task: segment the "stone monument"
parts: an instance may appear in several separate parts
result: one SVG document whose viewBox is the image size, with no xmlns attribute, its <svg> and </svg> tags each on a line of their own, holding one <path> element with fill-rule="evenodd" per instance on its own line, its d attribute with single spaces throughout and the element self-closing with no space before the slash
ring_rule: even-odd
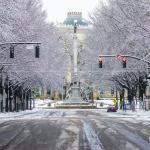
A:
<svg viewBox="0 0 150 150">
<path fill-rule="evenodd" d="M 78 69 L 77 63 L 78 57 L 77 59 L 78 55 L 78 45 L 77 30 L 77 20 L 74 20 L 74 27 L 73 42 L 73 64 L 72 68 L 73 66 L 72 82 L 69 89 L 67 89 L 71 91 L 69 91 L 70 95 L 69 93 L 69 98 L 65 100 L 67 101 L 64 102 L 71 103 L 84 103 L 84 102 L 81 95 L 80 88 L 80 82 L 78 76 L 78 71 L 77 67 Z"/>
</svg>

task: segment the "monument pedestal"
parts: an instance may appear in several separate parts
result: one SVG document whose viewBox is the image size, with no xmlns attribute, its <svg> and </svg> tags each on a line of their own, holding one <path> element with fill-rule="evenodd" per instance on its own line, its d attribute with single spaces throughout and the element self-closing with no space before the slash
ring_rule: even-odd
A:
<svg viewBox="0 0 150 150">
<path fill-rule="evenodd" d="M 70 92 L 70 94 L 69 98 L 65 100 L 65 103 L 70 103 L 74 104 L 81 103 L 79 104 L 84 103 L 85 103 L 82 98 L 80 91 L 79 83 L 78 85 L 76 81 L 72 86 Z"/>
</svg>

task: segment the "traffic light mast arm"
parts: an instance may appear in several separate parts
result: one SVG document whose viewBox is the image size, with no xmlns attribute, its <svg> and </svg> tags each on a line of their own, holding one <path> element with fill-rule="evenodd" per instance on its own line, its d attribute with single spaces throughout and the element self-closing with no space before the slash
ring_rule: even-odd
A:
<svg viewBox="0 0 150 150">
<path fill-rule="evenodd" d="M 28 45 L 37 44 L 38 45 L 42 43 L 40 42 L 8 42 L 4 43 L 0 43 L 0 46 L 6 45 L 10 45 L 8 44 L 13 45 L 13 44 L 16 45 L 14 44 L 21 45 L 30 44 Z"/>
<path fill-rule="evenodd" d="M 0 48 L 1 46 L 10 45 L 40 45 L 42 43 L 40 42 L 8 42 L 4 43 L 0 43 Z M 0 52 L 0 54 L 4 52 L 6 50 L 4 50 Z"/>
<path fill-rule="evenodd" d="M 123 57 L 132 58 L 138 60 L 139 60 L 148 64 L 150 64 L 150 61 L 145 60 L 141 58 L 135 56 L 125 55 L 120 55 Z M 101 57 L 117 57 L 117 55 L 98 55 Z"/>
</svg>

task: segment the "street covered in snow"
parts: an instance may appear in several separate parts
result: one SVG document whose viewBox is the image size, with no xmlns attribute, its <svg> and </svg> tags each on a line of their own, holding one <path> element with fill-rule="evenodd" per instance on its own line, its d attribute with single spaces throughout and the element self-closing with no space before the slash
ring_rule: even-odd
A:
<svg viewBox="0 0 150 150">
<path fill-rule="evenodd" d="M 0 150 L 28 150 L 26 149 L 35 150 L 86 150 L 146 150 L 150 150 L 150 112 L 144 113 L 146 112 L 137 112 L 133 113 L 129 112 L 123 113 L 125 112 L 120 111 L 116 113 L 107 113 L 105 109 L 104 110 L 96 109 L 60 109 L 46 109 L 38 108 L 34 109 L 35 110 L 16 113 L 12 113 L 0 114 Z"/>
<path fill-rule="evenodd" d="M 150 0 L 64 0 L 0 0 L 0 150 L 150 150 Z"/>
</svg>

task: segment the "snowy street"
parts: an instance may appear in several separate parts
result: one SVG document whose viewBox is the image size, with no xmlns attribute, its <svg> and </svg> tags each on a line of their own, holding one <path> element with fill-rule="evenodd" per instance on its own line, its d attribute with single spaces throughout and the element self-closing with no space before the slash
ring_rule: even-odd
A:
<svg viewBox="0 0 150 150">
<path fill-rule="evenodd" d="M 16 115 L 15 113 L 1 114 L 0 117 L 0 150 L 42 150 L 99 150 L 103 149 L 108 150 L 149 150 L 150 145 L 149 141 L 150 133 L 150 119 L 148 115 L 143 118 L 143 116 L 129 115 L 121 113 L 108 113 L 104 110 L 84 110 L 78 109 L 74 110 L 64 109 L 60 110 L 52 109 L 54 110 L 46 109 L 36 109 L 32 111 L 21 112 Z"/>
<path fill-rule="evenodd" d="M 150 150 L 150 0 L 47 0 L 0 0 L 0 150 Z"/>
</svg>

